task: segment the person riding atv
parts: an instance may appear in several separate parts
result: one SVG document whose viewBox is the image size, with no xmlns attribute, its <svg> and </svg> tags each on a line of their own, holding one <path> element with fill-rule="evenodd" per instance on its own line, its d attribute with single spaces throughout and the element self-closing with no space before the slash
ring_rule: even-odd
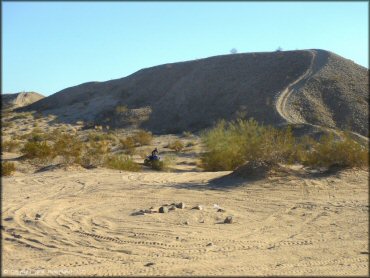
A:
<svg viewBox="0 0 370 278">
<path fill-rule="evenodd" d="M 149 166 L 153 168 L 160 168 L 164 162 L 160 161 L 159 153 L 156 147 L 152 152 L 151 155 L 147 156 L 147 157 L 144 161 L 144 165 Z"/>
</svg>

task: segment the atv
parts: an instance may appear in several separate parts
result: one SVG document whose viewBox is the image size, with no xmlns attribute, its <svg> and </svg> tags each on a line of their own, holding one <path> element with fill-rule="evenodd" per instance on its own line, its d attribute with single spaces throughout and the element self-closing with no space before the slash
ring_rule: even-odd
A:
<svg viewBox="0 0 370 278">
<path fill-rule="evenodd" d="M 147 156 L 147 157 L 144 161 L 144 165 L 150 167 L 154 169 L 159 170 L 162 168 L 163 168 L 163 161 L 161 161 L 159 156 L 155 155 L 156 156 L 149 155 L 151 156 Z"/>
</svg>

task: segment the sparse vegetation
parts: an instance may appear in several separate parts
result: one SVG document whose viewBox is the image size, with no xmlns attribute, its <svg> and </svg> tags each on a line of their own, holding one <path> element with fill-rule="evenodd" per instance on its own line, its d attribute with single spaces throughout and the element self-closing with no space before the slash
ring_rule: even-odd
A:
<svg viewBox="0 0 370 278">
<path fill-rule="evenodd" d="M 44 141 L 42 142 L 32 141 L 28 141 L 24 146 L 21 151 L 25 158 L 30 159 L 38 159 L 42 161 L 44 161 L 52 157 L 53 155 L 53 150 L 51 146 Z"/>
<path fill-rule="evenodd" d="M 3 151 L 12 152 L 16 151 L 20 146 L 20 142 L 16 140 L 8 140 L 10 141 L 6 141 L 2 142 L 2 149 Z"/>
<path fill-rule="evenodd" d="M 181 152 L 179 151 L 183 150 L 184 146 L 182 142 L 180 140 L 177 140 L 173 141 L 168 144 L 168 148 L 174 150 L 176 152 Z"/>
<path fill-rule="evenodd" d="M 335 139 L 333 135 L 324 136 L 318 141 L 313 140 L 312 138 L 306 137 L 299 141 L 295 139 L 289 127 L 281 130 L 276 129 L 270 126 L 262 126 L 252 119 L 247 121 L 243 120 L 239 120 L 228 123 L 224 121 L 219 122 L 214 128 L 206 132 L 202 135 L 202 139 L 206 147 L 206 152 L 202 157 L 202 167 L 207 170 L 211 171 L 226 170 L 233 170 L 247 162 L 268 165 L 276 165 L 279 163 L 288 163 L 298 162 L 308 166 L 318 167 L 323 166 L 328 167 L 335 165 L 354 167 L 367 166 L 368 150 L 346 135 L 340 140 Z"/>
<path fill-rule="evenodd" d="M 137 132 L 132 136 L 132 137 L 135 143 L 139 144 L 141 146 L 146 145 L 150 145 L 152 141 L 153 137 L 151 132 L 143 131 L 145 130 L 141 130 Z"/>
<path fill-rule="evenodd" d="M 2 176 L 8 176 L 12 175 L 12 174 L 15 170 L 15 164 L 12 162 L 5 161 L 4 163 L 2 160 L 1 165 L 1 172 Z"/>
<path fill-rule="evenodd" d="M 300 151 L 300 160 L 304 165 L 309 166 L 329 167 L 333 166 L 350 167 L 368 167 L 368 149 L 358 143 L 354 140 L 346 132 L 342 136 L 342 140 L 336 140 L 333 133 L 330 134 L 322 136 L 320 140 L 316 142 L 311 140 L 308 144 L 310 145 L 310 151 Z"/>
<path fill-rule="evenodd" d="M 107 157 L 105 162 L 105 166 L 112 169 L 123 170 L 128 171 L 132 171 L 136 172 L 141 170 L 140 166 L 136 163 L 134 162 L 130 156 L 122 155 L 112 155 Z"/>
<path fill-rule="evenodd" d="M 131 137 L 126 137 L 128 138 L 120 139 L 120 146 L 125 152 L 127 154 L 133 155 L 135 152 L 135 142 L 133 138 Z"/>
</svg>

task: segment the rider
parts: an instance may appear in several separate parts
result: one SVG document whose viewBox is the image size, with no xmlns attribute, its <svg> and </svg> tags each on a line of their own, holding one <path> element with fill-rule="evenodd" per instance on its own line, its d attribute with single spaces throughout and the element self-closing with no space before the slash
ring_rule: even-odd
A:
<svg viewBox="0 0 370 278">
<path fill-rule="evenodd" d="M 153 159 L 156 158 L 159 152 L 158 151 L 156 147 L 152 152 L 151 158 Z"/>
</svg>

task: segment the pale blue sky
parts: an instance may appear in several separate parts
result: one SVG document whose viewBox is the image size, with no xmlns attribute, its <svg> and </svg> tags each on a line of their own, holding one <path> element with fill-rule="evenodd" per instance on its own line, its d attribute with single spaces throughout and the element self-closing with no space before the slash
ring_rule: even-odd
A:
<svg viewBox="0 0 370 278">
<path fill-rule="evenodd" d="M 168 63 L 196 59 L 217 55 L 228 54 L 233 47 L 240 52 L 274 51 L 279 46 L 286 50 L 318 48 L 332 51 L 368 68 L 368 2 L 181 2 L 55 2 L 2 2 L 2 93 L 13 93 L 21 91 L 36 91 L 48 96 L 67 87 L 90 81 L 104 81 L 123 77 L 129 75 L 142 68 Z"/>
</svg>

